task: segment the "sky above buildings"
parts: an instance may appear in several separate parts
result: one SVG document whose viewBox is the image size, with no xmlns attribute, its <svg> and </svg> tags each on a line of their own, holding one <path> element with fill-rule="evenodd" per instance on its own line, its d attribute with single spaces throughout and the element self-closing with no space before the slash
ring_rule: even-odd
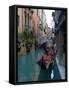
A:
<svg viewBox="0 0 69 90">
<path fill-rule="evenodd" d="M 48 27 L 52 28 L 53 26 L 54 28 L 54 23 L 52 15 L 52 12 L 54 12 L 54 10 L 44 10 L 44 11 L 46 15 L 46 21 L 48 25 Z"/>
</svg>

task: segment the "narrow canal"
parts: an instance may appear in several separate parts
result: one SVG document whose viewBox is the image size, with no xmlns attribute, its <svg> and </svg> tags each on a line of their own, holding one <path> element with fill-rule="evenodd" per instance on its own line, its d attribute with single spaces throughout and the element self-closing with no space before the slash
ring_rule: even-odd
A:
<svg viewBox="0 0 69 90">
<path fill-rule="evenodd" d="M 34 81 L 50 80 L 51 80 L 51 74 L 52 71 L 53 70 L 54 73 L 52 74 L 54 74 L 52 80 L 53 79 L 54 80 L 60 80 L 61 79 L 59 71 L 57 65 L 55 60 L 55 62 L 53 66 L 53 68 L 50 64 L 50 68 L 47 70 L 45 69 L 41 69 L 41 67 L 37 64 L 37 60 L 38 62 L 45 53 L 45 51 L 44 50 L 39 48 L 39 49 L 36 50 L 35 53 L 31 53 L 31 52 L 24 56 L 19 57 L 18 60 L 18 82 Z M 49 69 L 52 68 L 52 70 L 51 69 Z M 50 73 L 48 73 L 49 71 Z"/>
</svg>

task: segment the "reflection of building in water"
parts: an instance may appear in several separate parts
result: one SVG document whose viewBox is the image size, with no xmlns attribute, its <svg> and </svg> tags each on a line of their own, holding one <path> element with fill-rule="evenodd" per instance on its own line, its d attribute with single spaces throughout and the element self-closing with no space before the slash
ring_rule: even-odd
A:
<svg viewBox="0 0 69 90">
<path fill-rule="evenodd" d="M 56 37 L 56 41 L 58 53 L 57 52 L 58 56 L 59 64 L 66 66 L 65 65 L 65 42 L 66 44 L 65 37 L 66 23 L 65 15 L 65 11 L 56 10 L 52 15 L 53 15 L 53 18 L 55 22 L 55 29 Z"/>
</svg>

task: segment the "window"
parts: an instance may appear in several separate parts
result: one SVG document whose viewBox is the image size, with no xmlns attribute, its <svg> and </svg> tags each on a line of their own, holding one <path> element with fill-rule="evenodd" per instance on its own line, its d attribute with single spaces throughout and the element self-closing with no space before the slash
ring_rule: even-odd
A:
<svg viewBox="0 0 69 90">
<path fill-rule="evenodd" d="M 28 15 L 25 11 L 25 27 L 27 30 L 28 26 Z"/>
<path fill-rule="evenodd" d="M 32 26 L 32 20 L 30 15 L 29 17 L 29 27 L 31 30 Z"/>
<path fill-rule="evenodd" d="M 31 17 L 29 14 L 28 12 L 28 15 L 25 11 L 25 29 L 29 29 L 28 30 L 32 28 L 32 24 Z"/>
<path fill-rule="evenodd" d="M 37 10 L 37 17 L 38 15 L 38 8 Z"/>
</svg>

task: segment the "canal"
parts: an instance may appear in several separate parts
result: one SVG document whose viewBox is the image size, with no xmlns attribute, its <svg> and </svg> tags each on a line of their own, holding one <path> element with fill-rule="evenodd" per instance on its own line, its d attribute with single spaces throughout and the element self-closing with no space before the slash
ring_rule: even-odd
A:
<svg viewBox="0 0 69 90">
<path fill-rule="evenodd" d="M 52 79 L 53 80 L 60 80 L 61 79 L 59 71 L 57 66 L 56 61 L 55 61 L 53 66 L 50 65 L 50 67 L 47 71 L 45 68 L 43 69 L 37 64 L 37 60 L 38 62 L 44 54 L 45 56 L 45 51 L 44 50 L 39 48 L 40 49 L 38 49 L 33 53 L 31 53 L 31 52 L 24 56 L 19 57 L 18 60 L 18 78 L 17 82 L 21 82 L 34 81 L 50 80 Z M 53 78 L 51 78 L 51 73 L 53 69 Z"/>
</svg>

